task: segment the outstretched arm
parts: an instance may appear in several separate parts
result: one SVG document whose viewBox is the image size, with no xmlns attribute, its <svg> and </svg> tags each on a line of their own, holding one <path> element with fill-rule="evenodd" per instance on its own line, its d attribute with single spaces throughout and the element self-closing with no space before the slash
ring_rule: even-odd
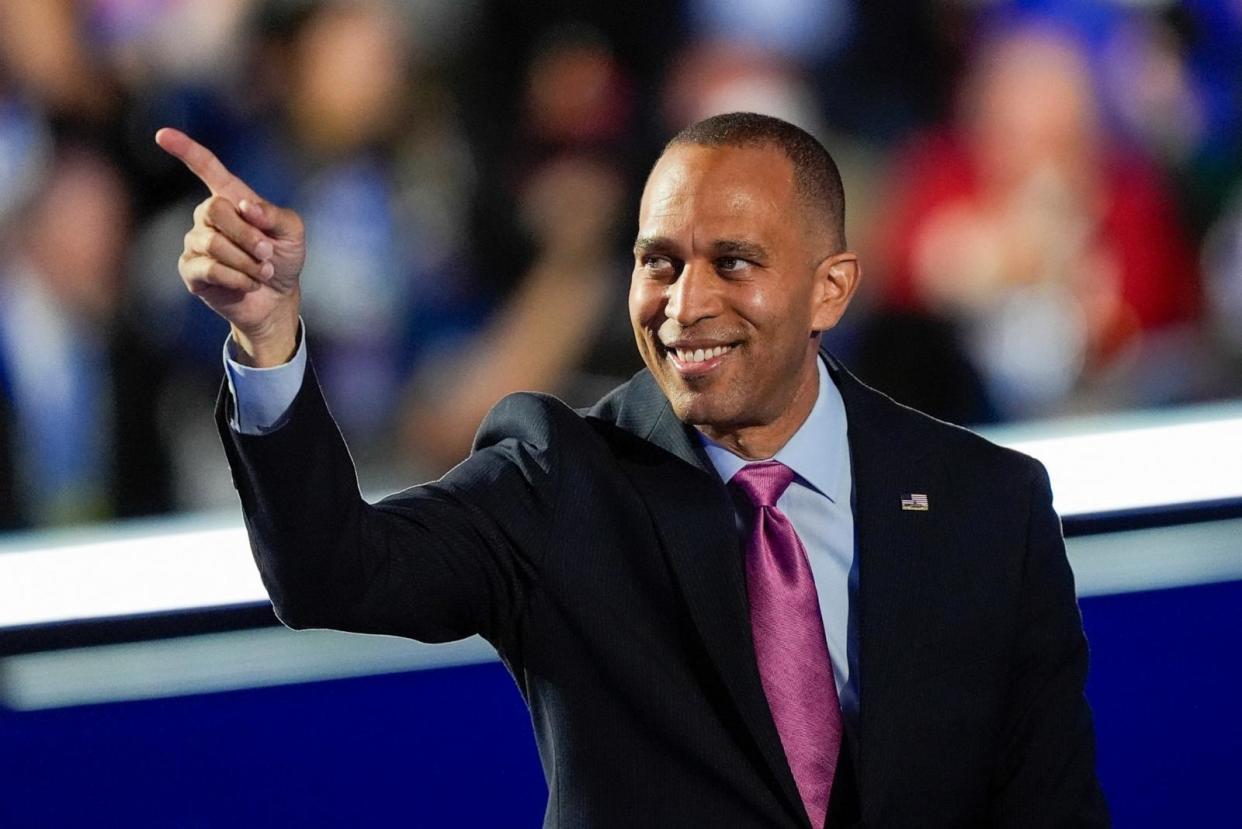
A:
<svg viewBox="0 0 1242 829">
<path fill-rule="evenodd" d="M 414 487 L 369 506 L 360 496 L 350 455 L 324 403 L 312 364 L 281 428 L 260 436 L 242 434 L 228 426 L 229 397 L 222 393 L 216 419 L 240 498 L 257 565 L 279 618 L 292 628 L 321 628 L 400 635 L 424 641 L 445 641 L 480 633 L 502 648 L 536 581 L 549 530 L 558 516 L 554 446 L 550 439 L 547 400 L 519 394 L 499 403 L 484 423 L 476 451 L 439 481 Z"/>
<path fill-rule="evenodd" d="M 360 497 L 352 460 L 321 396 L 311 363 L 280 428 L 258 436 L 233 429 L 230 416 L 238 401 L 222 393 L 217 421 L 242 504 L 256 562 L 279 617 L 292 627 L 327 627 L 352 631 L 397 634 L 434 642 L 482 633 L 498 643 L 523 605 L 545 529 L 554 514 L 555 490 L 547 484 L 551 452 L 543 431 L 529 429 L 541 416 L 533 410 L 488 420 L 500 425 L 493 440 L 442 480 L 369 505 Z M 224 167 L 210 151 L 175 129 L 156 133 L 160 146 L 183 161 L 212 192 L 197 208 L 178 267 L 186 287 L 230 323 L 237 359 L 255 368 L 282 366 L 296 353 L 300 275 L 306 251 L 303 220 L 294 212 L 268 203 Z"/>
</svg>

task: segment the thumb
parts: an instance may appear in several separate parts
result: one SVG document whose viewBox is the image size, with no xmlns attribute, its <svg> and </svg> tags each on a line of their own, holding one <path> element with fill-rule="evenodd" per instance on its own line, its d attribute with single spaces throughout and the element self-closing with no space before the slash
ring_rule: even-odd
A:
<svg viewBox="0 0 1242 829">
<path fill-rule="evenodd" d="M 286 239 L 299 236 L 302 231 L 302 221 L 295 211 L 277 206 L 259 199 L 242 199 L 237 206 L 244 218 L 253 225 L 275 239 Z"/>
</svg>

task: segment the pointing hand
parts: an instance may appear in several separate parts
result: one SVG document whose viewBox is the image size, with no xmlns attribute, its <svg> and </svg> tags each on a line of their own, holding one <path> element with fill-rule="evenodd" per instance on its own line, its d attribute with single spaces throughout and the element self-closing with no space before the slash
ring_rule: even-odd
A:
<svg viewBox="0 0 1242 829">
<path fill-rule="evenodd" d="M 178 270 L 186 287 L 231 324 L 234 339 L 241 348 L 243 360 L 261 366 L 285 363 L 295 351 L 298 322 L 299 278 L 306 256 L 305 226 L 297 212 L 268 203 L 239 178 L 232 174 L 211 151 L 176 129 L 165 128 L 155 133 L 157 145 L 183 162 L 207 187 L 212 194 L 195 208 L 193 226 L 186 235 Z"/>
</svg>

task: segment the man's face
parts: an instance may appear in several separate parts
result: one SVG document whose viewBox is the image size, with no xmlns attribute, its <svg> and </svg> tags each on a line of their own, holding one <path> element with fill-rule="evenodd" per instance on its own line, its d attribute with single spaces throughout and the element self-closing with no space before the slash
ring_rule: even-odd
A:
<svg viewBox="0 0 1242 829">
<path fill-rule="evenodd" d="M 841 315 L 853 286 L 852 277 L 843 291 L 830 277 L 834 241 L 825 233 L 813 233 L 796 191 L 792 164 L 778 148 L 680 145 L 670 148 L 653 168 L 642 198 L 629 303 L 630 315 L 640 353 L 681 421 L 699 426 L 710 435 L 773 425 L 800 412 L 788 435 L 801 423 L 815 398 L 818 333 L 832 326 Z M 842 254 L 851 268 L 853 255 Z"/>
</svg>

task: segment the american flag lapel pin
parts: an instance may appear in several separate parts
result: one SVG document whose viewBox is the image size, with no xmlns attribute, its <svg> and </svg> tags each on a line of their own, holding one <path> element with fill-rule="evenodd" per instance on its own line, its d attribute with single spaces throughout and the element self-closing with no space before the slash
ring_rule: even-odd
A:
<svg viewBox="0 0 1242 829">
<path fill-rule="evenodd" d="M 928 495 L 920 493 L 912 493 L 901 495 L 901 507 L 903 511 L 929 511 Z"/>
</svg>

